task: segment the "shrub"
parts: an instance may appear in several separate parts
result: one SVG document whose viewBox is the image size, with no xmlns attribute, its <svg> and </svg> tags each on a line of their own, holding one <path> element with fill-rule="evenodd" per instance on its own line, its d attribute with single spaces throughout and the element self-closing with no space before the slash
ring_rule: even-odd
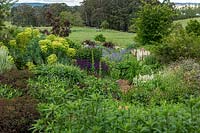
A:
<svg viewBox="0 0 200 133">
<path fill-rule="evenodd" d="M 145 4 L 141 10 L 140 12 L 139 10 L 137 21 L 136 19 L 137 35 L 137 40 L 140 44 L 144 45 L 146 44 L 150 44 L 155 41 L 156 42 L 160 42 L 162 38 L 170 33 L 170 30 L 171 26 L 172 26 L 174 13 L 172 8 L 167 4 Z"/>
<path fill-rule="evenodd" d="M 119 76 L 120 78 L 129 80 L 131 83 L 133 79 L 136 75 L 140 74 L 138 73 L 139 67 L 140 69 L 139 63 L 135 57 L 129 56 L 129 57 L 125 59 L 117 65 L 117 69 L 121 70 L 120 71 L 120 76 Z"/>
<path fill-rule="evenodd" d="M 95 36 L 95 41 L 104 42 L 106 41 L 106 38 L 102 35 L 104 34 L 100 34 Z"/>
<path fill-rule="evenodd" d="M 200 22 L 196 20 L 190 20 L 187 24 L 186 29 L 187 33 L 193 33 L 198 36 L 200 36 Z"/>
<path fill-rule="evenodd" d="M 51 55 L 51 54 L 55 54 L 60 62 L 64 62 L 65 58 L 67 59 L 68 58 L 73 58 L 75 56 L 76 50 L 73 48 L 68 47 L 71 45 L 68 43 L 73 43 L 71 42 L 67 42 L 69 41 L 64 38 L 59 37 L 55 37 L 57 36 L 50 34 L 52 35 L 47 36 L 46 39 L 42 40 L 39 41 L 39 45 L 41 50 L 42 50 L 43 55 L 47 56 L 47 57 Z"/>
<path fill-rule="evenodd" d="M 9 53 L 8 48 L 4 46 L 0 46 L 0 74 L 11 69 L 13 66 L 14 68 L 14 62 L 12 56 L 9 55 Z"/>
<path fill-rule="evenodd" d="M 36 100 L 31 98 L 32 97 L 18 97 L 20 98 L 8 99 L 0 99 L 0 120 L 0 131 L 2 132 L 11 133 L 22 132 L 26 132 L 28 133 L 32 131 L 30 129 L 32 125 L 39 117 L 39 114 L 36 109 L 37 102 Z"/>
<path fill-rule="evenodd" d="M 38 76 L 46 76 L 51 77 L 56 76 L 61 79 L 70 81 L 70 85 L 72 85 L 82 81 L 84 79 L 85 75 L 85 73 L 78 68 L 74 66 L 69 66 L 61 64 L 57 64 L 53 65 L 49 65 L 39 66 L 34 69 L 33 70 L 34 73 Z"/>
<path fill-rule="evenodd" d="M 109 23 L 105 20 L 101 23 L 100 27 L 103 29 L 108 29 L 109 27 Z"/>
<path fill-rule="evenodd" d="M 133 24 L 129 26 L 128 31 L 128 32 L 135 33 L 136 33 L 137 29 L 136 30 L 136 26 L 137 25 Z"/>
<path fill-rule="evenodd" d="M 10 52 L 11 54 L 14 58 L 16 66 L 20 69 L 24 68 L 28 62 L 32 62 L 35 65 L 41 64 L 48 63 L 47 60 L 50 55 L 55 54 L 57 57 L 57 61 L 61 63 L 66 63 L 64 64 L 71 62 L 71 60 L 75 55 L 76 51 L 74 48 L 70 48 L 71 41 L 67 39 L 53 35 L 43 36 L 40 34 L 38 30 L 34 30 L 30 28 L 26 29 L 17 35 L 16 40 L 10 40 L 9 47 Z"/>
<path fill-rule="evenodd" d="M 195 35 L 190 34 L 190 35 L 186 33 L 184 29 L 180 29 L 182 30 L 176 30 L 167 37 L 164 38 L 161 45 L 157 47 L 157 49 L 155 53 L 158 58 L 159 58 L 161 62 L 167 63 L 171 61 L 175 61 L 179 59 L 180 57 L 187 58 L 195 58 L 199 59 L 200 57 L 200 37 L 195 36 Z"/>
</svg>

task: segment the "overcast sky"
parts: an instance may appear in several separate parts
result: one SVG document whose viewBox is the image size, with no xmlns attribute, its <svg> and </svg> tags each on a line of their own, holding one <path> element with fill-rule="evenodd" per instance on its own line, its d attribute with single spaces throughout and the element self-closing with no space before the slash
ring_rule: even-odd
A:
<svg viewBox="0 0 200 133">
<path fill-rule="evenodd" d="M 19 0 L 18 2 L 22 3 L 20 2 L 26 2 L 30 3 L 35 2 L 48 3 L 52 3 L 50 2 L 55 3 L 61 2 L 59 3 L 65 3 L 70 6 L 77 5 L 79 5 L 80 2 L 84 0 Z M 171 0 L 171 2 L 178 2 L 183 3 L 187 2 L 194 3 L 200 3 L 200 0 Z M 159 0 L 161 1 L 163 0 Z"/>
</svg>

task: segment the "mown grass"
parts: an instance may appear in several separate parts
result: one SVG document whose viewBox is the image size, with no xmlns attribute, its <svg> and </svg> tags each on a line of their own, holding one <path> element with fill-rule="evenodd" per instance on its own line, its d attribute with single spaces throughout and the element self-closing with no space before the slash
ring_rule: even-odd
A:
<svg viewBox="0 0 200 133">
<path fill-rule="evenodd" d="M 122 32 L 113 30 L 106 30 L 93 28 L 85 27 L 72 27 L 71 30 L 72 31 L 69 37 L 72 40 L 78 42 L 83 42 L 85 40 L 94 40 L 95 36 L 99 34 L 103 34 L 106 38 L 106 41 L 109 41 L 114 43 L 119 46 L 124 47 L 128 46 L 129 45 L 134 43 L 134 38 L 135 34 L 133 33 Z"/>
</svg>

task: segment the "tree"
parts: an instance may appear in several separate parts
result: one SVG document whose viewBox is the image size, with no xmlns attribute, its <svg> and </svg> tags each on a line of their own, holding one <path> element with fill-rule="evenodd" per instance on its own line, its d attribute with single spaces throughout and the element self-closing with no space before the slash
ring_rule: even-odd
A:
<svg viewBox="0 0 200 133">
<path fill-rule="evenodd" d="M 38 15 L 34 14 L 37 13 L 35 9 L 31 6 L 24 4 L 20 4 L 19 6 L 15 7 L 14 7 L 11 9 L 11 13 L 12 19 L 11 18 L 12 24 L 23 26 L 36 26 L 36 16 L 40 16 L 37 14 Z"/>
<path fill-rule="evenodd" d="M 3 29 L 5 25 L 4 24 L 5 19 L 6 21 L 8 14 L 9 16 L 10 4 L 11 0 L 1 0 L 0 3 L 0 30 L 2 30 Z"/>
<path fill-rule="evenodd" d="M 79 12 L 73 12 L 75 13 L 67 11 L 64 11 L 60 13 L 60 18 L 63 23 L 66 19 L 69 20 L 70 23 L 74 26 L 83 26 L 83 21 Z"/>
<path fill-rule="evenodd" d="M 162 4 L 145 4 L 141 10 L 140 12 L 139 10 L 137 21 L 136 19 L 137 36 L 136 40 L 141 44 L 143 45 L 147 44 L 151 44 L 153 42 L 160 42 L 162 38 L 170 33 L 170 27 L 172 26 L 174 14 L 174 11 L 167 2 Z"/>
<path fill-rule="evenodd" d="M 13 0 L 1 0 L 0 3 L 0 41 L 2 41 L 6 42 L 10 36 L 10 32 L 7 28 L 5 24 L 5 21 L 8 20 L 8 17 L 10 13 L 10 9 L 11 3 L 10 3 L 11 1 L 14 2 Z"/>
<path fill-rule="evenodd" d="M 193 33 L 197 35 L 198 36 L 200 36 L 200 22 L 196 20 L 190 20 L 187 25 L 186 28 L 187 33 Z"/>
</svg>

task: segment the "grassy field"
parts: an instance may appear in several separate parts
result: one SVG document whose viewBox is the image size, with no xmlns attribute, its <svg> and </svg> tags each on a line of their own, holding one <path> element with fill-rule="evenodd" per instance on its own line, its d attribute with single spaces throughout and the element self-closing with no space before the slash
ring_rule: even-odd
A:
<svg viewBox="0 0 200 133">
<path fill-rule="evenodd" d="M 69 37 L 69 39 L 70 39 L 76 42 L 80 43 L 86 40 L 94 40 L 95 36 L 99 34 L 103 34 L 106 38 L 106 41 L 108 41 L 112 42 L 121 47 L 126 47 L 134 43 L 134 38 L 136 34 L 132 33 L 123 32 L 112 30 L 105 30 L 93 28 L 87 27 L 72 27 L 71 30 L 72 31 Z M 200 21 L 200 17 L 198 18 L 187 19 L 175 21 L 174 23 L 181 23 L 183 26 L 184 28 L 187 24 L 187 21 L 188 23 L 190 19 L 191 20 L 198 19 L 196 20 Z M 38 27 L 36 28 L 43 29 L 49 29 L 49 27 Z M 10 25 L 8 22 L 7 25 Z"/>
<path fill-rule="evenodd" d="M 188 19 L 180 20 L 175 21 L 175 23 L 180 23 L 184 26 L 182 27 L 186 27 L 187 23 L 191 20 L 195 20 L 195 19 L 199 21 L 200 21 L 200 17 L 196 18 L 192 18 Z"/>
<path fill-rule="evenodd" d="M 73 27 L 71 30 L 72 32 L 69 37 L 72 40 L 76 42 L 81 42 L 85 40 L 94 40 L 95 36 L 99 34 L 103 34 L 106 38 L 106 41 L 110 41 L 114 43 L 119 46 L 124 47 L 129 46 L 127 45 L 133 44 L 134 40 L 134 38 L 135 34 L 131 33 L 123 32 L 112 30 L 105 30 L 93 28 L 83 27 Z"/>
</svg>

